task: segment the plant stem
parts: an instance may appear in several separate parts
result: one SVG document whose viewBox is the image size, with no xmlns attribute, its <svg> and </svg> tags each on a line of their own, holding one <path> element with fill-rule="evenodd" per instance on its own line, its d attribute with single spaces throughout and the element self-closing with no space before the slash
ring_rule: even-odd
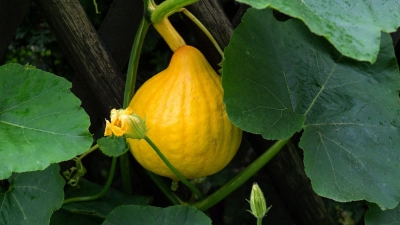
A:
<svg viewBox="0 0 400 225">
<path fill-rule="evenodd" d="M 95 195 L 91 196 L 75 197 L 67 199 L 64 200 L 63 205 L 66 204 L 74 202 L 89 201 L 98 199 L 105 195 L 109 189 L 111 185 L 115 172 L 116 165 L 117 161 L 117 157 L 113 157 L 111 167 L 107 181 L 101 192 Z"/>
<path fill-rule="evenodd" d="M 181 11 L 190 19 L 199 27 L 212 43 L 223 59 L 224 54 L 222 50 L 219 45 L 215 39 L 205 26 L 191 13 L 186 9 L 184 8 L 179 11 Z"/>
<path fill-rule="evenodd" d="M 157 31 L 163 38 L 166 42 L 172 51 L 174 51 L 183 46 L 187 44 L 185 42 L 183 39 L 180 35 L 175 29 L 170 22 L 167 17 L 158 22 L 153 24 L 154 27 Z"/>
<path fill-rule="evenodd" d="M 97 143 L 96 145 L 92 146 L 89 150 L 77 158 L 77 161 L 80 161 L 89 154 L 100 147 L 99 146 Z"/>
<path fill-rule="evenodd" d="M 150 24 L 147 19 L 143 18 L 140 24 L 137 32 L 135 38 L 131 52 L 128 66 L 126 83 L 125 87 L 123 107 L 124 108 L 128 107 L 131 100 L 134 94 L 135 88 L 136 76 L 138 68 L 139 60 L 142 48 L 147 31 L 150 25 Z"/>
<path fill-rule="evenodd" d="M 162 181 L 160 177 L 156 175 L 151 172 L 146 170 L 147 173 L 153 181 L 160 189 L 164 194 L 171 202 L 172 204 L 177 205 L 182 205 L 186 204 L 173 192 L 171 191 L 170 187 L 169 187 Z"/>
<path fill-rule="evenodd" d="M 131 100 L 134 94 L 136 79 L 140 55 L 144 40 L 148 29 L 151 24 L 143 17 L 136 34 L 135 38 L 131 52 L 128 66 L 126 82 L 124 95 L 123 108 L 128 107 Z M 127 152 L 120 156 L 119 155 L 120 162 L 120 166 L 123 189 L 126 193 L 131 193 L 132 187 L 130 176 L 130 169 L 129 152 Z"/>
<path fill-rule="evenodd" d="M 95 9 L 96 14 L 100 14 L 100 12 L 98 10 L 98 6 L 96 0 L 93 0 L 93 2 Z"/>
<path fill-rule="evenodd" d="M 166 0 L 156 7 L 151 13 L 151 22 L 153 23 L 157 23 L 161 22 L 164 18 L 166 18 L 174 13 L 178 11 L 182 8 L 186 6 L 194 3 L 200 0 Z"/>
<path fill-rule="evenodd" d="M 132 186 L 130 172 L 130 163 L 129 159 L 130 155 L 130 151 L 128 149 L 128 151 L 118 157 L 119 158 L 121 175 L 122 185 L 123 191 L 129 194 L 132 194 Z"/>
<path fill-rule="evenodd" d="M 146 136 L 144 138 L 148 143 L 156 152 L 163 161 L 168 167 L 182 183 L 186 185 L 191 191 L 197 195 L 198 199 L 202 199 L 202 195 L 200 191 L 191 183 L 179 173 L 179 172 L 168 160 L 155 144 Z"/>
<path fill-rule="evenodd" d="M 196 207 L 200 210 L 204 211 L 216 204 L 227 196 L 243 184 L 257 172 L 278 153 L 281 149 L 288 141 L 289 139 L 284 140 L 279 140 L 258 158 L 240 173 L 219 189 L 215 192 L 206 198 L 192 205 Z"/>
<path fill-rule="evenodd" d="M 257 218 L 257 225 L 262 225 L 262 218 Z"/>
</svg>

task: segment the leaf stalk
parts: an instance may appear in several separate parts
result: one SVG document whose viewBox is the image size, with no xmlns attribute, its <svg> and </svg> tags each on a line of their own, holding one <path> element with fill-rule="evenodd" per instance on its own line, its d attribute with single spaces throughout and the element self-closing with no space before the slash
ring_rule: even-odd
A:
<svg viewBox="0 0 400 225">
<path fill-rule="evenodd" d="M 202 211 L 206 210 L 216 204 L 227 196 L 239 187 L 244 183 L 256 173 L 277 154 L 288 141 L 289 139 L 284 140 L 279 140 L 265 152 L 246 168 L 227 183 L 219 189 L 209 196 L 200 201 L 193 204 L 192 205 Z"/>
</svg>

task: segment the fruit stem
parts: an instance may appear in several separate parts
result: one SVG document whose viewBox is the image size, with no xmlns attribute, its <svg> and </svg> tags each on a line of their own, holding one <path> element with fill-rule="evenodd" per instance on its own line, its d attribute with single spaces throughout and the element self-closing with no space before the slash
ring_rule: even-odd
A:
<svg viewBox="0 0 400 225">
<path fill-rule="evenodd" d="M 183 7 L 180 11 L 182 12 L 199 27 L 212 43 L 223 59 L 224 54 L 222 50 L 219 45 L 215 39 L 205 26 L 194 16 L 191 12 L 184 8 Z"/>
<path fill-rule="evenodd" d="M 273 146 L 272 146 L 252 163 L 240 173 L 219 189 L 209 196 L 202 200 L 191 205 L 195 207 L 202 211 L 206 210 L 216 204 L 227 196 L 243 184 L 257 172 L 277 154 L 288 141 L 289 139 L 284 140 L 280 140 L 275 142 Z"/>
<path fill-rule="evenodd" d="M 111 185 L 115 172 L 115 170 L 117 162 L 117 158 L 115 157 L 113 157 L 111 165 L 111 167 L 107 181 L 105 185 L 102 190 L 98 194 L 91 196 L 75 197 L 67 199 L 66 198 L 63 202 L 63 205 L 66 204 L 74 202 L 89 201 L 98 199 L 105 195 L 109 189 Z"/>
<path fill-rule="evenodd" d="M 173 166 L 159 149 L 151 140 L 149 137 L 145 136 L 144 138 L 148 143 L 156 152 L 163 161 L 168 167 L 182 183 L 186 185 L 192 192 L 196 194 L 198 199 L 202 199 L 202 195 L 200 191 L 191 183 L 184 177 L 180 174 L 178 170 Z"/>
<path fill-rule="evenodd" d="M 166 42 L 172 51 L 176 51 L 179 47 L 186 45 L 185 41 L 183 39 L 180 35 L 175 29 L 172 25 L 167 17 L 164 17 L 160 22 L 156 23 L 153 24 L 154 27 L 163 38 Z"/>
</svg>

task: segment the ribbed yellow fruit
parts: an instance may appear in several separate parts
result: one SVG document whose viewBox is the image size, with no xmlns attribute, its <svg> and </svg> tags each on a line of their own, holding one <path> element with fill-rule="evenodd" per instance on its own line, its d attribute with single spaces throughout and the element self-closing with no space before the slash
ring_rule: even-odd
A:
<svg viewBox="0 0 400 225">
<path fill-rule="evenodd" d="M 179 172 L 187 179 L 201 178 L 216 173 L 225 167 L 235 155 L 241 142 L 242 131 L 231 123 L 227 116 L 223 99 L 223 90 L 220 78 L 211 67 L 200 51 L 193 47 L 186 45 L 177 49 L 174 53 L 167 69 L 154 76 L 142 85 L 131 101 L 129 107 L 141 117 L 145 119 L 148 130 L 147 135 L 158 147 Z M 127 138 L 131 152 L 137 161 L 145 168 L 156 174 L 177 180 L 177 178 L 145 140 L 136 140 Z"/>
</svg>

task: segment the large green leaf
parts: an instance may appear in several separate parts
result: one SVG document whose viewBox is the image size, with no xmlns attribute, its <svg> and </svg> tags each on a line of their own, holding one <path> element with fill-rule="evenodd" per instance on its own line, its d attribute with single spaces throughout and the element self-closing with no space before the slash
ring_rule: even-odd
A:
<svg viewBox="0 0 400 225">
<path fill-rule="evenodd" d="M 344 55 L 360 60 L 374 62 L 376 59 L 379 49 L 380 36 L 381 30 L 387 32 L 394 32 L 400 25 L 400 2 L 397 0 L 354 0 L 350 1 L 338 0 L 334 1 L 330 0 L 237 0 L 237 1 L 249 4 L 254 7 L 259 9 L 270 7 L 303 21 L 309 27 L 311 31 L 326 38 Z"/>
<path fill-rule="evenodd" d="M 386 34 L 382 34 L 382 45 L 376 63 L 372 65 L 350 59 L 340 54 L 323 38 L 313 35 L 300 21 L 293 19 L 283 23 L 275 21 L 270 10 L 260 10 L 251 9 L 245 14 L 242 24 L 235 30 L 230 43 L 225 53 L 225 61 L 223 65 L 223 84 L 228 115 L 233 122 L 244 130 L 254 133 L 261 133 L 266 139 L 279 139 L 288 138 L 301 128 L 305 129 L 299 146 L 305 150 L 304 160 L 306 172 L 311 179 L 314 190 L 320 195 L 340 201 L 366 200 L 379 204 L 382 208 L 394 208 L 400 199 L 400 181 L 397 176 L 400 172 L 398 160 L 400 156 L 400 114 L 398 92 L 400 85 L 398 69 L 390 37 Z"/>
<path fill-rule="evenodd" d="M 368 204 L 369 209 L 365 215 L 365 225 L 400 225 L 400 206 L 397 206 L 396 208 L 384 211 L 381 210 L 378 205 L 373 204 L 369 203 Z"/>
<path fill-rule="evenodd" d="M 109 214 L 103 224 L 104 225 L 140 225 L 144 224 L 149 225 L 183 225 L 187 224 L 196 225 L 202 225 L 211 224 L 211 220 L 205 214 L 194 207 L 184 206 L 182 205 L 172 206 L 165 208 L 161 208 L 149 206 L 143 206 L 130 205 L 126 206 L 121 206 L 119 207 Z"/>
<path fill-rule="evenodd" d="M 124 193 L 117 191 L 111 188 L 102 198 L 91 201 L 77 202 L 70 203 L 63 205 L 62 209 L 70 212 L 82 214 L 90 215 L 102 218 L 106 218 L 107 215 L 117 207 L 123 205 L 148 205 L 152 199 L 151 197 L 134 195 L 128 195 Z M 81 178 L 79 182 L 79 188 L 75 187 L 68 187 L 65 192 L 66 199 L 71 198 L 87 196 L 92 196 L 100 193 L 103 187 Z"/>
<path fill-rule="evenodd" d="M 0 194 L 0 225 L 7 225 L 15 224 L 22 225 L 29 224 L 42 225 L 49 224 L 51 213 L 61 207 L 64 195 L 63 191 L 63 187 L 65 183 L 63 179 L 59 174 L 59 166 L 55 164 L 42 171 L 29 172 L 13 174 L 8 180 L 10 184 L 9 189 L 5 192 Z"/>
<path fill-rule="evenodd" d="M 71 159 L 75 156 L 84 152 L 90 147 L 92 140 L 90 133 L 88 132 L 89 118 L 80 106 L 80 101 L 69 91 L 71 84 L 64 79 L 43 71 L 34 68 L 26 67 L 16 64 L 8 64 L 0 67 L 0 157 L 2 161 L 0 164 L 0 180 L 10 176 L 12 172 L 21 172 L 38 170 L 42 170 L 51 164 Z"/>
</svg>

